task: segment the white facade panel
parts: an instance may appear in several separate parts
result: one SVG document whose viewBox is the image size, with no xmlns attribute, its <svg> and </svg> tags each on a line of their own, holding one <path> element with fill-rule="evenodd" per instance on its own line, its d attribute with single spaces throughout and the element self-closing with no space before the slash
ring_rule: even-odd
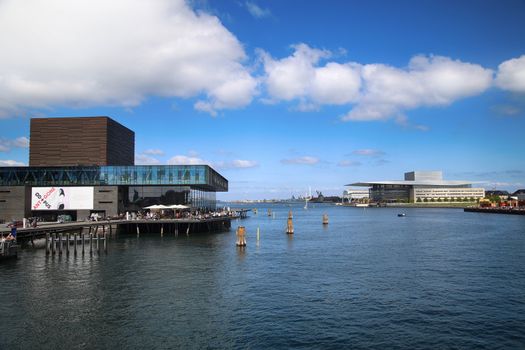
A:
<svg viewBox="0 0 525 350">
<path fill-rule="evenodd" d="M 93 209 L 94 203 L 94 187 L 32 187 L 31 206 L 32 210 L 89 210 Z"/>
</svg>

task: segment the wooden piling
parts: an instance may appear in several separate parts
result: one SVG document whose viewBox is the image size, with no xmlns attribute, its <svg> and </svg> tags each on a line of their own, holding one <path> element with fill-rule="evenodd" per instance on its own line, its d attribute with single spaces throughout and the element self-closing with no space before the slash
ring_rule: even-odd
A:
<svg viewBox="0 0 525 350">
<path fill-rule="evenodd" d="M 89 235 L 89 252 L 91 256 L 93 249 L 93 235 L 91 232 Z"/>
<path fill-rule="evenodd" d="M 137 222 L 136 227 L 137 237 L 141 236 L 140 235 L 140 232 L 139 225 Z"/>
<path fill-rule="evenodd" d="M 66 255 L 69 256 L 69 252 L 70 238 L 70 233 L 67 233 L 66 236 Z"/>
<path fill-rule="evenodd" d="M 257 235 L 257 241 L 261 240 L 260 239 L 260 229 L 261 228 L 257 227 L 257 232 L 256 237 Z"/>
<path fill-rule="evenodd" d="M 293 219 L 293 215 L 292 210 L 289 210 L 288 217 L 288 219 Z"/>
<path fill-rule="evenodd" d="M 175 230 L 174 231 L 175 237 L 178 237 L 178 224 L 175 224 Z"/>
<path fill-rule="evenodd" d="M 63 245 L 63 236 L 61 232 L 58 237 L 59 240 L 58 244 L 59 242 L 59 255 L 62 255 Z"/>
<path fill-rule="evenodd" d="M 50 235 L 47 231 L 45 237 L 45 245 L 46 251 L 46 255 L 49 255 L 50 253 Z"/>
<path fill-rule="evenodd" d="M 160 234 L 162 238 L 164 235 L 164 226 L 165 225 L 161 224 L 161 227 Z"/>
<path fill-rule="evenodd" d="M 237 237 L 236 245 L 242 247 L 246 246 L 245 229 L 245 227 L 243 226 L 238 226 L 236 233 Z"/>
<path fill-rule="evenodd" d="M 288 218 L 287 223 L 287 228 L 286 233 L 289 234 L 294 234 L 293 219 L 289 218 Z"/>
<path fill-rule="evenodd" d="M 107 253 L 107 235 L 108 234 L 104 233 L 104 239 L 103 243 L 104 247 L 104 253 Z"/>
<path fill-rule="evenodd" d="M 99 245 L 100 238 L 100 234 L 97 229 L 95 238 L 96 240 L 96 247 L 97 253 L 100 253 L 100 243 Z"/>
<path fill-rule="evenodd" d="M 76 232 L 74 235 L 74 256 L 78 255 L 77 254 L 77 240 L 78 236 Z"/>
<path fill-rule="evenodd" d="M 323 217 L 323 222 L 322 220 L 323 225 L 328 225 L 329 221 L 328 215 L 326 214 L 324 214 Z"/>
<path fill-rule="evenodd" d="M 86 254 L 85 253 L 85 235 L 82 231 L 81 236 L 81 241 L 82 251 L 82 255 Z"/>
</svg>

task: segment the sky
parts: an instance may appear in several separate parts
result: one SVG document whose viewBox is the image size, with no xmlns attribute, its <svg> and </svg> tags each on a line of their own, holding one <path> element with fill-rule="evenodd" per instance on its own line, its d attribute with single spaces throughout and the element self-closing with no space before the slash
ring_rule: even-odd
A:
<svg viewBox="0 0 525 350">
<path fill-rule="evenodd" d="M 209 164 L 229 180 L 229 193 L 218 193 L 218 200 L 286 198 L 303 195 L 310 189 L 329 195 L 341 195 L 345 185 L 353 182 L 403 179 L 403 172 L 415 170 L 443 170 L 445 180 L 471 180 L 475 186 L 513 191 L 525 185 L 525 0 L 452 1 L 419 1 L 283 0 L 279 1 L 85 0 L 0 0 L 0 166 L 28 165 L 29 122 L 32 117 L 108 116 L 135 131 L 135 164 Z"/>
</svg>

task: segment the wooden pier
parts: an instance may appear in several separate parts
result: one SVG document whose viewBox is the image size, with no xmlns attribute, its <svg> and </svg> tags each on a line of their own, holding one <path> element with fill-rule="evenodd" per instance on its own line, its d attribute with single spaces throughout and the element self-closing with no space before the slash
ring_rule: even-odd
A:
<svg viewBox="0 0 525 350">
<path fill-rule="evenodd" d="M 170 234 L 176 236 L 180 234 L 190 235 L 196 233 L 206 233 L 226 231 L 230 229 L 231 225 L 231 220 L 239 217 L 225 217 L 208 218 L 204 219 L 167 219 L 153 220 L 149 219 L 139 220 L 115 220 L 72 222 L 62 223 L 42 224 L 35 228 L 20 228 L 17 232 L 17 241 L 22 244 L 32 243 L 37 239 L 41 239 L 47 237 L 65 237 L 69 235 L 70 239 L 75 236 L 80 237 L 83 235 L 86 237 L 111 237 L 117 234 L 159 234 L 162 236 Z M 0 234 L 7 235 L 10 229 L 6 228 L 0 228 Z M 97 239 L 93 242 L 99 242 Z M 66 238 L 62 238 L 64 242 Z"/>
</svg>

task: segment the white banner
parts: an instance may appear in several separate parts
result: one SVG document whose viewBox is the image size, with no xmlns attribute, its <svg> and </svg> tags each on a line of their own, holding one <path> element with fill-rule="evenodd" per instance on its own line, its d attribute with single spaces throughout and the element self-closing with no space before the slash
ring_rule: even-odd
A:
<svg viewBox="0 0 525 350">
<path fill-rule="evenodd" d="M 32 190 L 32 197 L 31 204 L 32 210 L 70 210 L 93 209 L 94 197 L 94 187 L 34 187 Z"/>
</svg>

